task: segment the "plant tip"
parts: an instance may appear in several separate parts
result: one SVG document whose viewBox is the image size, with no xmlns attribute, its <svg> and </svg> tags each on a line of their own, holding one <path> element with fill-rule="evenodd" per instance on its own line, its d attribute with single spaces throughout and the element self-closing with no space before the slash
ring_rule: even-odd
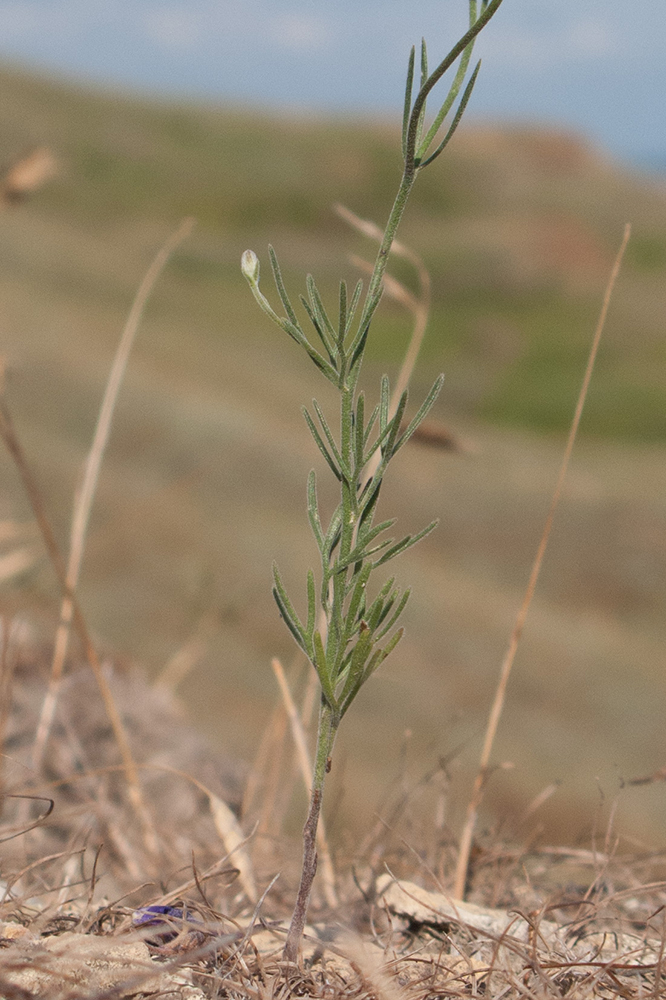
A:
<svg viewBox="0 0 666 1000">
<path fill-rule="evenodd" d="M 257 255 L 251 250 L 247 250 L 243 252 L 241 259 L 241 270 L 246 279 L 252 284 L 257 284 L 259 279 L 259 261 Z"/>
</svg>

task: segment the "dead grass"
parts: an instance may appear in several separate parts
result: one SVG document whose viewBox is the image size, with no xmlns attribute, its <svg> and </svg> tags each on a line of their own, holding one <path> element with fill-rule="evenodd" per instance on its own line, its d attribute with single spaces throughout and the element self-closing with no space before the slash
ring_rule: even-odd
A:
<svg viewBox="0 0 666 1000">
<path fill-rule="evenodd" d="M 666 855 L 620 851 L 611 826 L 584 848 L 552 848 L 484 834 L 477 839 L 470 868 L 470 903 L 453 902 L 450 895 L 458 850 L 445 822 L 447 762 L 443 762 L 417 785 L 392 787 L 381 811 L 383 820 L 364 843 L 336 856 L 339 905 L 333 909 L 316 893 L 299 968 L 280 961 L 297 873 L 298 844 L 277 830 L 254 835 L 248 818 L 245 844 L 261 894 L 258 903 L 249 898 L 211 812 L 210 790 L 239 810 L 243 784 L 239 770 L 215 755 L 181 718 L 177 705 L 158 686 L 149 687 L 133 669 L 105 668 L 140 768 L 143 793 L 159 836 L 159 857 L 142 841 L 112 734 L 89 670 L 72 668 L 58 706 L 51 751 L 38 775 L 26 769 L 48 675 L 50 650 L 37 651 L 24 637 L 6 641 L 3 662 L 9 711 L 5 726 L 2 897 L 0 904 L 0 995 L 11 1000 L 95 1000 L 157 994 L 188 1000 L 218 997 L 258 1000 L 302 996 L 343 1000 L 424 1000 L 477 996 L 493 1000 L 544 997 L 657 998 L 663 994 L 666 890 Z M 35 829 L 21 831 L 14 822 L 21 795 L 31 795 Z M 428 792 L 441 804 L 433 816 Z M 149 916 L 145 908 L 158 905 L 166 910 Z"/>
</svg>

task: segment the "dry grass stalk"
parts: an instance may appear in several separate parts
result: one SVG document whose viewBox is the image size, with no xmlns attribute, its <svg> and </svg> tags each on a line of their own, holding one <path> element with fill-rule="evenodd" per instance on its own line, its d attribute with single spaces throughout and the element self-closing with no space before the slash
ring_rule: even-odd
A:
<svg viewBox="0 0 666 1000">
<path fill-rule="evenodd" d="M 167 663 L 155 682 L 155 686 L 163 688 L 173 694 L 198 663 L 203 659 L 208 649 L 208 643 L 201 635 L 195 634 L 176 650 Z"/>
<path fill-rule="evenodd" d="M 277 658 L 272 658 L 271 665 L 278 683 L 291 729 L 305 788 L 308 796 L 312 794 L 312 763 L 309 756 L 305 735 L 302 722 L 288 686 L 282 665 Z M 317 844 L 322 862 L 322 873 L 325 898 L 329 906 L 336 908 L 339 904 L 335 883 L 335 874 L 325 831 L 324 821 L 320 818 L 317 833 Z"/>
<path fill-rule="evenodd" d="M 87 660 L 95 676 L 123 763 L 130 799 L 141 826 L 147 847 L 154 855 L 157 851 L 157 840 L 152 822 L 144 801 L 137 770 L 123 724 L 77 599 L 68 584 L 65 564 L 46 513 L 40 490 L 28 464 L 25 454 L 17 436 L 4 394 L 0 391 L 0 433 L 11 456 L 15 463 L 31 506 L 49 557 L 64 596 L 71 600 L 73 619 Z"/>
<path fill-rule="evenodd" d="M 0 521 L 0 545 L 9 547 L 0 557 L 0 583 L 3 583 L 30 570 L 39 560 L 41 553 L 40 548 L 32 543 L 36 534 L 36 526 L 31 522 L 21 523 L 11 520 Z"/>
<path fill-rule="evenodd" d="M 40 553 L 36 548 L 29 546 L 24 546 L 15 548 L 0 557 L 0 583 L 3 583 L 30 570 L 38 561 Z"/>
<path fill-rule="evenodd" d="M 252 813 L 256 803 L 261 803 L 258 823 L 258 830 L 262 835 L 270 830 L 275 803 L 279 788 L 287 724 L 286 714 L 282 702 L 277 702 L 259 745 L 245 786 L 241 810 L 241 815 L 245 817 Z"/>
<path fill-rule="evenodd" d="M 607 285 L 586 368 L 551 504 L 525 592 L 502 664 L 498 684 L 489 717 L 479 767 L 468 806 L 465 823 L 461 837 L 453 891 L 454 898 L 464 899 L 470 853 L 479 806 L 482 798 L 493 745 L 504 704 L 509 677 L 536 586 L 568 468 L 595 362 L 611 298 L 631 231 L 631 225 L 627 224 Z"/>
<path fill-rule="evenodd" d="M 295 787 L 301 780 L 301 768 L 298 757 L 298 752 L 294 749 L 294 753 L 289 762 L 289 768 L 286 774 L 281 777 L 279 786 L 280 794 L 276 795 L 272 814 L 273 818 L 272 830 L 275 836 L 283 830 Z M 304 694 L 300 712 L 301 725 L 304 732 L 308 735 L 311 730 L 312 718 L 318 687 L 317 678 L 313 671 L 308 671 Z M 280 706 L 284 712 L 282 699 L 280 701 Z M 285 713 L 284 717 L 286 725 L 287 719 Z"/>
<path fill-rule="evenodd" d="M 194 223 L 193 218 L 186 218 L 160 249 L 147 271 L 138 289 L 117 348 L 105 390 L 90 450 L 86 461 L 83 480 L 74 502 L 66 577 L 67 588 L 61 602 L 60 619 L 55 640 L 50 683 L 41 714 L 34 746 L 33 765 L 37 771 L 41 767 L 56 708 L 58 695 L 68 647 L 73 610 L 72 596 L 78 582 L 84 551 L 86 535 L 102 462 L 109 437 L 118 395 L 133 343 L 148 299 L 158 278 L 176 247 L 191 233 Z"/>
<path fill-rule="evenodd" d="M 5 174 L 0 183 L 0 204 L 6 204 L 21 201 L 55 177 L 58 172 L 58 163 L 51 150 L 45 147 L 40 147 L 13 165 Z"/>
</svg>

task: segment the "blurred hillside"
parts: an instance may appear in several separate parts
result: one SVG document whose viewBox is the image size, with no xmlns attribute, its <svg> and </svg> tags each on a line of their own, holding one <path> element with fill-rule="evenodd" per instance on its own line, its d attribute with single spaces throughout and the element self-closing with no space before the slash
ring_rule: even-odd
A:
<svg viewBox="0 0 666 1000">
<path fill-rule="evenodd" d="M 420 178 L 400 236 L 423 256 L 432 276 L 435 303 L 413 391 L 417 398 L 441 369 L 447 378 L 435 417 L 475 447 L 457 456 L 414 446 L 402 456 L 386 489 L 383 510 L 408 532 L 439 516 L 441 528 L 396 568 L 399 578 L 414 585 L 406 639 L 343 727 L 337 783 L 339 827 L 367 825 L 382 788 L 400 768 L 404 730 L 410 729 L 408 759 L 415 775 L 462 743 L 465 749 L 453 765 L 456 792 L 466 789 L 502 654 L 541 530 L 608 271 L 626 220 L 634 232 L 614 301 L 564 501 L 512 684 L 496 756 L 515 765 L 495 777 L 490 794 L 497 810 L 514 814 L 551 781 L 563 786 L 538 814 L 551 836 L 573 839 L 593 821 L 601 787 L 609 801 L 621 779 L 655 771 L 666 761 L 663 721 L 666 582 L 666 338 L 666 186 L 627 172 L 575 136 L 521 128 L 463 128 L 443 158 Z M 0 74 L 0 146 L 6 166 L 38 146 L 52 150 L 60 174 L 26 203 L 6 207 L 0 219 L 0 351 L 7 366 L 8 397 L 64 546 L 71 502 L 118 336 L 140 279 L 157 248 L 185 214 L 197 217 L 196 233 L 175 254 L 152 299 L 129 366 L 93 518 L 79 594 L 101 646 L 142 661 L 155 676 L 183 644 L 200 635 L 205 652 L 180 689 L 196 719 L 229 753 L 250 759 L 276 697 L 268 664 L 274 653 L 291 662 L 293 651 L 270 598 L 270 563 L 276 558 L 292 590 L 300 588 L 313 555 L 304 508 L 306 472 L 320 462 L 300 416 L 301 402 L 330 399 L 315 373 L 255 308 L 239 270 L 240 253 L 250 245 L 260 254 L 268 293 L 267 242 L 278 250 L 289 288 L 300 290 L 310 269 L 330 296 L 340 276 L 356 279 L 347 254 L 374 250 L 330 211 L 335 200 L 380 223 L 386 218 L 399 176 L 398 141 L 393 123 L 267 117 L 252 111 L 142 103 L 6 72 Z M 409 336 L 409 320 L 397 305 L 385 302 L 375 327 L 365 377 L 371 393 L 384 369 L 395 374 Z M 653 786 L 622 792 L 619 825 L 636 837 L 663 838 L 666 790 Z M 2 587 L 4 609 L 38 608 L 55 615 L 55 589 L 49 567 L 40 565 Z M 14 471 L 3 453 L 0 518 L 26 519 L 30 516 Z"/>
</svg>

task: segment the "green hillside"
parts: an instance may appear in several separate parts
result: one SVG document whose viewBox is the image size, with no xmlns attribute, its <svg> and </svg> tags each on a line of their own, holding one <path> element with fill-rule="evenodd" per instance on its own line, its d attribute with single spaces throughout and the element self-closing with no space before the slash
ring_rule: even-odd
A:
<svg viewBox="0 0 666 1000">
<path fill-rule="evenodd" d="M 135 289 L 157 248 L 185 214 L 197 217 L 196 231 L 174 256 L 151 301 L 129 366 L 91 528 L 80 596 L 99 642 L 158 670 L 193 635 L 203 635 L 206 651 L 182 689 L 200 723 L 230 752 L 250 757 L 275 698 L 268 658 L 293 654 L 270 598 L 270 564 L 275 557 L 295 590 L 313 558 L 304 507 L 306 473 L 318 460 L 298 411 L 312 395 L 328 398 L 303 360 L 255 308 L 239 270 L 240 253 L 249 246 L 261 255 L 268 293 L 267 242 L 276 245 L 289 286 L 298 292 L 311 269 L 328 295 L 341 275 L 356 280 L 349 253 L 368 256 L 373 249 L 334 215 L 330 205 L 339 200 L 364 217 L 384 222 L 399 176 L 397 135 L 393 123 L 305 118 L 143 101 L 98 93 L 5 71 L 0 74 L 0 132 L 5 166 L 37 147 L 49 147 L 59 164 L 58 176 L 25 203 L 7 206 L 0 217 L 0 344 L 11 406 L 41 482 L 61 540 L 66 541 L 71 501 L 113 352 Z M 666 541 L 664 440 L 666 436 L 666 190 L 630 173 L 576 137 L 534 129 L 467 127 L 417 185 L 400 237 L 423 256 L 433 279 L 433 309 L 414 389 L 417 394 L 442 369 L 447 377 L 436 416 L 473 447 L 454 456 L 414 446 L 399 460 L 384 501 L 408 531 L 440 516 L 441 528 L 395 570 L 414 587 L 406 641 L 342 733 L 345 796 L 340 817 L 366 823 L 381 784 L 397 770 L 403 731 L 411 729 L 415 769 L 466 741 L 458 782 L 469 773 L 500 660 L 538 539 L 608 272 L 627 220 L 634 227 L 581 430 L 581 442 L 516 674 L 497 757 L 516 765 L 495 780 L 496 802 L 521 807 L 549 781 L 562 780 L 563 792 L 543 812 L 552 834 L 571 837 L 594 816 L 597 775 L 611 794 L 619 777 L 658 769 L 666 755 L 662 718 Z M 408 316 L 387 301 L 374 328 L 365 378 L 372 393 L 382 371 L 395 372 L 410 333 Z M 43 564 L 3 586 L 3 608 L 54 611 L 55 588 L 48 566 Z M 654 834 L 666 813 L 656 790 L 620 808 L 628 828 Z M 13 468 L 1 456 L 0 519 L 29 517 Z"/>
</svg>

